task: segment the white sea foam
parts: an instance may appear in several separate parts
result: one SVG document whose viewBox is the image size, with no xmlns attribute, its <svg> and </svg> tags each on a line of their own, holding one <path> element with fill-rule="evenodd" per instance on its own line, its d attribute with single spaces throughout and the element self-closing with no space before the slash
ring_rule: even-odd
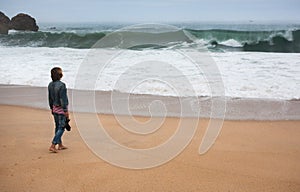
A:
<svg viewBox="0 0 300 192">
<path fill-rule="evenodd" d="M 176 95 L 176 91 L 171 84 L 178 84 L 180 91 L 189 94 L 194 90 L 189 90 L 185 83 L 180 84 L 185 77 L 190 81 L 197 95 L 204 96 L 210 95 L 210 90 L 205 78 L 195 70 L 192 64 L 176 52 L 169 50 L 151 50 L 139 51 L 127 50 L 125 55 L 120 58 L 116 58 L 103 72 L 95 85 L 96 90 L 108 90 L 117 89 L 121 91 L 132 91 L 136 93 L 142 93 L 162 95 Z M 288 99 L 300 98 L 300 53 L 272 53 L 250 52 L 234 52 L 216 53 L 210 53 L 218 66 L 222 76 L 225 88 L 225 94 L 232 97 L 265 98 Z M 55 66 L 61 66 L 64 71 L 64 80 L 69 88 L 73 88 L 77 72 L 79 67 L 90 50 L 86 49 L 54 48 L 10 47 L 0 47 L 0 84 L 14 84 L 46 87 L 50 81 L 50 69 Z M 148 69 L 134 64 L 141 61 L 138 57 L 144 57 L 145 60 L 154 60 L 158 58 L 162 63 L 170 63 L 174 68 L 167 69 L 168 73 L 162 73 L 163 70 L 158 67 L 156 71 L 150 71 L 155 78 L 155 74 L 168 80 L 169 84 L 158 80 L 154 78 L 141 82 L 137 82 L 136 87 L 127 87 L 123 85 L 115 88 L 115 84 L 118 80 L 130 66 L 134 66 L 129 71 L 126 81 L 130 83 L 136 79 L 141 79 L 139 75 Z M 179 76 L 175 73 L 171 71 L 176 69 L 182 72 L 182 76 Z"/>
<path fill-rule="evenodd" d="M 233 39 L 228 39 L 230 40 L 227 40 L 219 43 L 222 45 L 233 47 L 242 47 L 243 45 L 239 42 Z"/>
</svg>

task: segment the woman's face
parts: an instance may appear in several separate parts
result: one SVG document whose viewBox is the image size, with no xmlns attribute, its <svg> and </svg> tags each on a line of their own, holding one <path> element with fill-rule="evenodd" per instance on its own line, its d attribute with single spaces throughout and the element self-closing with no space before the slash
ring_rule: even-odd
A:
<svg viewBox="0 0 300 192">
<path fill-rule="evenodd" d="M 63 76 L 63 72 L 64 71 L 60 70 L 58 72 L 60 75 L 62 79 Z"/>
</svg>

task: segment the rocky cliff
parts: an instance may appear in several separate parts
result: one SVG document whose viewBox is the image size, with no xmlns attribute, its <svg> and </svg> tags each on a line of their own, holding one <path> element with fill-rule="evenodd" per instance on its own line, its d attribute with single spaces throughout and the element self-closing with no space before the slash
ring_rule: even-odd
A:
<svg viewBox="0 0 300 192">
<path fill-rule="evenodd" d="M 34 18 L 27 14 L 22 13 L 18 14 L 11 19 L 11 20 L 2 12 L 0 12 L 0 34 L 8 34 L 8 32 L 10 29 L 26 31 L 38 31 L 39 27 L 37 26 L 36 21 Z"/>
</svg>

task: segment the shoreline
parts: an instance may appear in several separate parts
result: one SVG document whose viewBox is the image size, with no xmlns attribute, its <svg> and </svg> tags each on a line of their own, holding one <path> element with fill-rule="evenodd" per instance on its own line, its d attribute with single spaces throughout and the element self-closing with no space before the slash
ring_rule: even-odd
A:
<svg viewBox="0 0 300 192">
<path fill-rule="evenodd" d="M 188 97 L 180 98 L 172 96 L 164 96 L 140 94 L 130 94 L 114 91 L 88 91 L 68 89 L 69 101 L 69 110 L 75 112 L 85 112 L 103 114 L 130 115 L 149 117 L 151 116 L 158 117 L 188 117 L 211 118 L 230 120 L 282 120 L 300 120 L 300 99 L 295 99 L 288 100 L 249 98 L 224 98 L 216 97 L 212 98 L 206 97 Z M 41 109 L 49 109 L 47 101 L 47 87 L 37 87 L 22 85 L 0 85 L 0 104 L 31 107 Z"/>
<path fill-rule="evenodd" d="M 223 127 L 215 143 L 207 153 L 199 156 L 198 149 L 205 132 L 205 128 L 209 123 L 207 119 L 200 119 L 195 135 L 184 151 L 170 161 L 158 167 L 147 169 L 135 170 L 120 168 L 112 165 L 94 154 L 85 143 L 80 135 L 73 112 L 70 114 L 72 131 L 64 133 L 63 140 L 68 149 L 55 154 L 49 152 L 48 148 L 52 139 L 54 128 L 52 115 L 46 110 L 23 107 L 0 105 L 0 120 L 1 142 L 0 151 L 1 155 L 0 174 L 1 181 L 0 186 L 3 191 L 55 191 L 59 190 L 72 191 L 182 191 L 270 191 L 274 192 L 285 191 L 300 191 L 300 168 L 299 164 L 300 156 L 300 133 L 299 129 L 300 121 L 224 121 Z M 152 134 L 146 135 L 138 135 L 130 133 L 123 128 L 113 115 L 98 115 L 99 119 L 110 136 L 117 142 L 130 148 L 147 148 L 159 145 L 171 136 L 175 129 L 172 129 L 179 123 L 177 118 L 166 118 L 159 130 Z M 146 122 L 149 118 L 135 117 L 139 122 Z M 107 145 L 104 140 L 101 145 Z M 85 123 L 89 126 L 88 118 Z M 128 122 L 130 126 L 129 116 Z"/>
</svg>

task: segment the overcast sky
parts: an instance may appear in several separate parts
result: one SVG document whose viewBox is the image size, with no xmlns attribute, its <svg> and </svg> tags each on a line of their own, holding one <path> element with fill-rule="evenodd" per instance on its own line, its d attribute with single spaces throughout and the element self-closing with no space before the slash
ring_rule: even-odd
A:
<svg viewBox="0 0 300 192">
<path fill-rule="evenodd" d="M 21 12 L 27 13 L 35 17 L 38 22 L 128 22 L 171 22 L 194 21 L 246 21 L 253 20 L 254 22 L 269 21 L 292 21 L 300 22 L 300 0 L 84 0 L 0 0 L 0 11 L 4 12 L 7 16 L 11 17 Z"/>
</svg>

